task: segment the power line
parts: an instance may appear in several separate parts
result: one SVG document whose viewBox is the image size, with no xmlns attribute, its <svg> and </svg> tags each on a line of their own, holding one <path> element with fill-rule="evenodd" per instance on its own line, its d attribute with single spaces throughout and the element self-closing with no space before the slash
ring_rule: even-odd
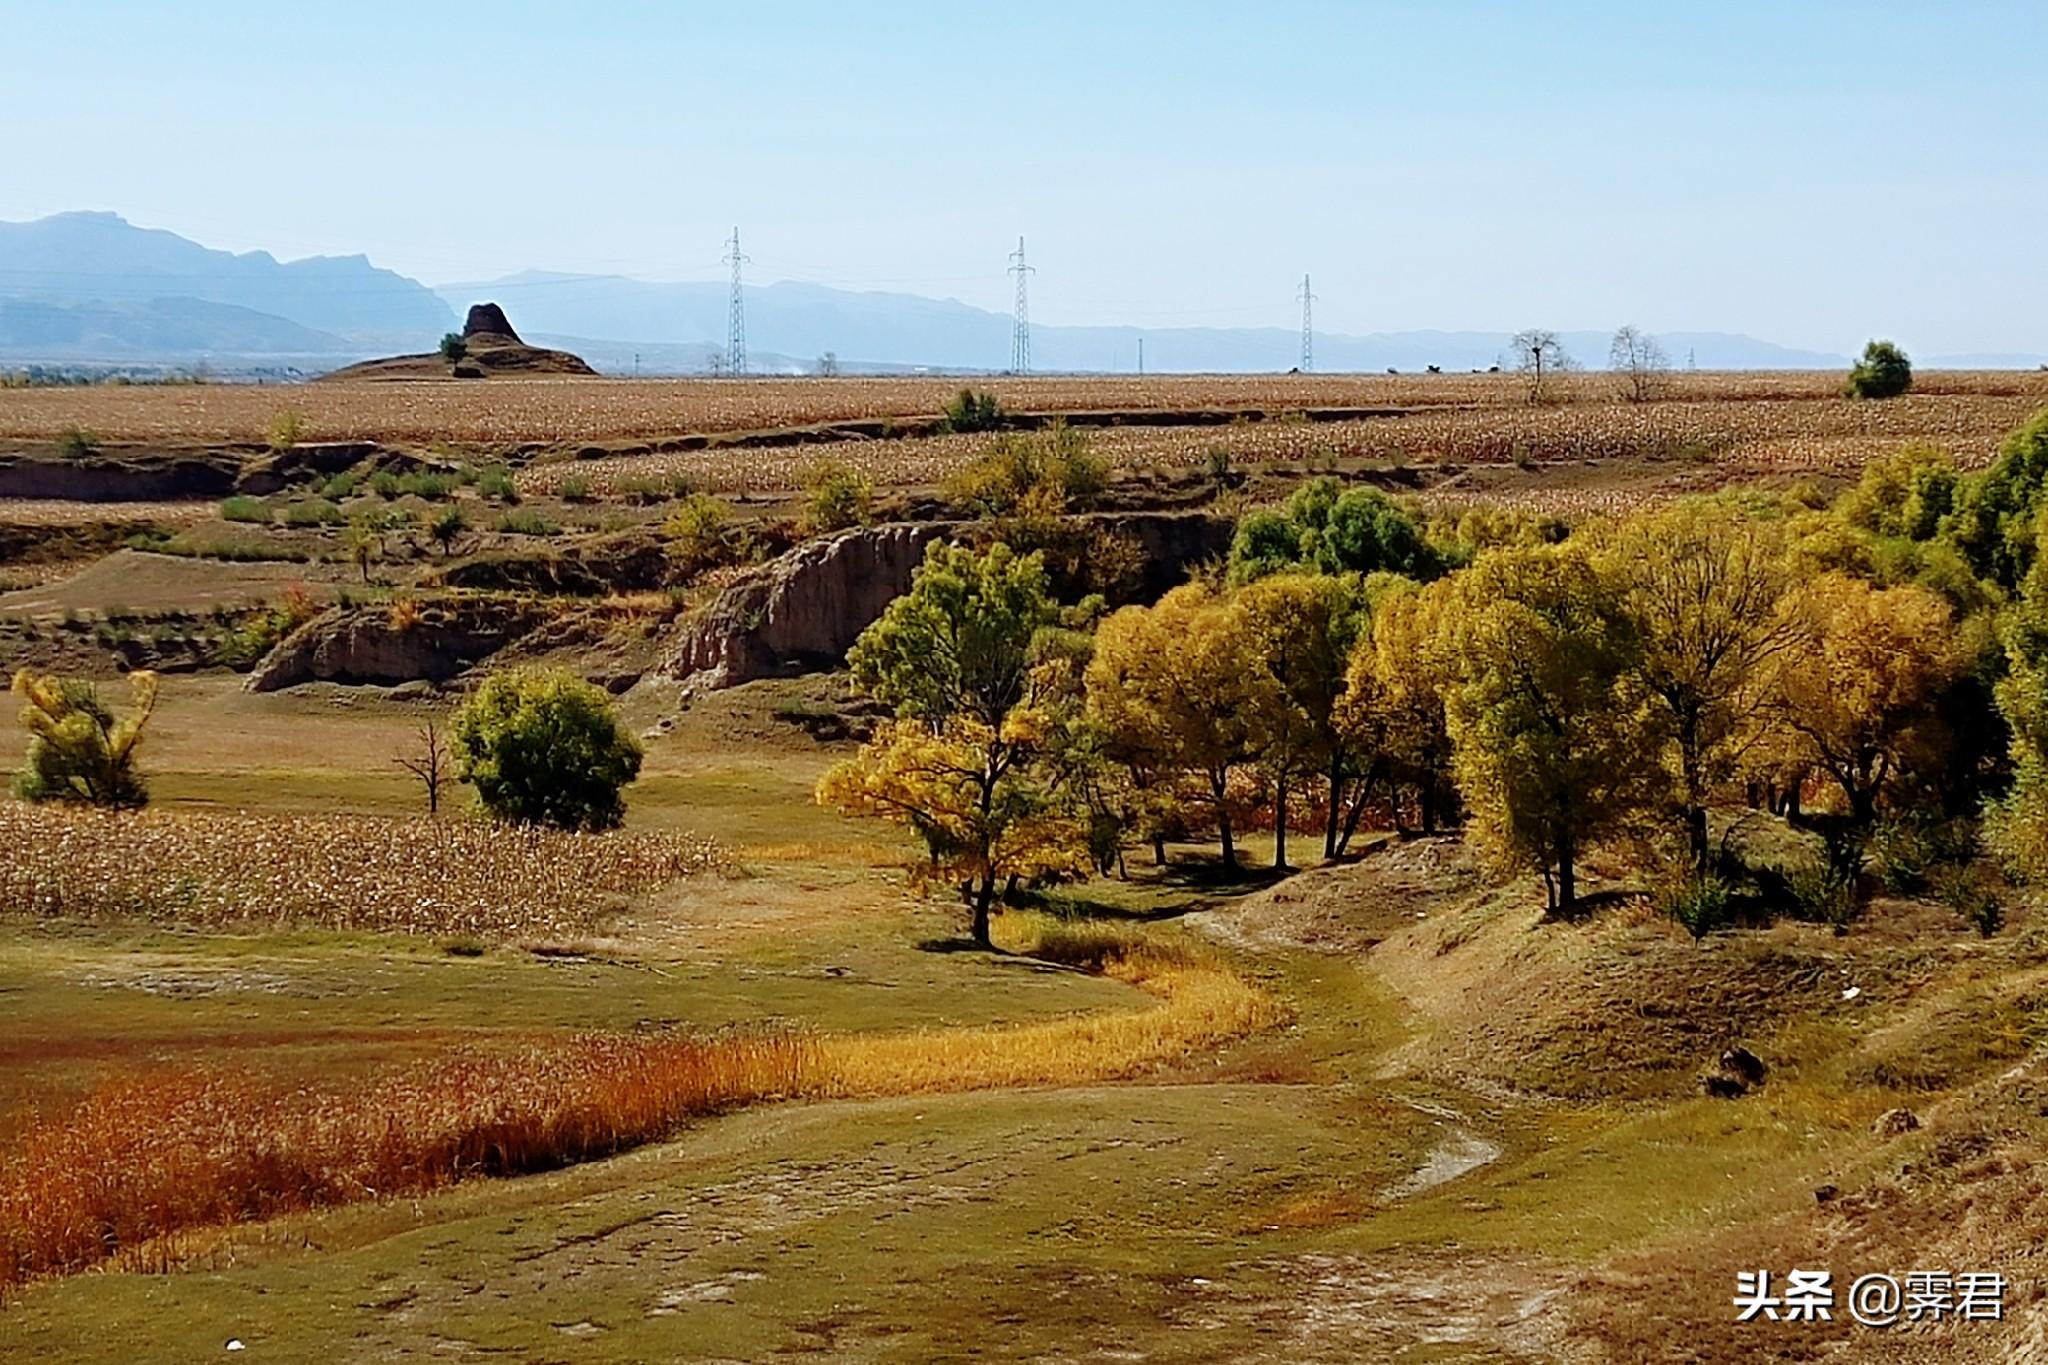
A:
<svg viewBox="0 0 2048 1365">
<path fill-rule="evenodd" d="M 726 361 L 728 374 L 742 377 L 747 372 L 742 265 L 749 259 L 741 252 L 739 230 L 736 225 L 727 244 L 728 250 L 724 260 L 731 268 L 728 339 Z"/>
<path fill-rule="evenodd" d="M 1305 373 L 1313 371 L 1313 342 L 1312 303 L 1316 297 L 1311 291 L 1309 274 L 1305 273 L 1297 296 L 1302 304 L 1301 345 L 1299 369 Z"/>
<path fill-rule="evenodd" d="M 1020 235 L 1018 248 L 1010 257 L 1011 263 L 1008 271 L 1016 276 L 1011 371 L 1019 375 L 1028 374 L 1030 369 L 1030 333 L 1027 288 L 1028 275 L 1036 270 L 1026 262 L 1024 238 Z"/>
</svg>

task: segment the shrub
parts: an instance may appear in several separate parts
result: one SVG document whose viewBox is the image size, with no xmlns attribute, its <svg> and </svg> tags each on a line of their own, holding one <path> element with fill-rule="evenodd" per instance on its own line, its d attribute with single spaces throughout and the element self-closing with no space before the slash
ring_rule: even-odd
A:
<svg viewBox="0 0 2048 1365">
<path fill-rule="evenodd" d="M 560 497 L 567 503 L 588 503 L 594 500 L 590 480 L 583 475 L 572 475 L 563 480 L 560 489 Z"/>
<path fill-rule="evenodd" d="M 29 801 L 61 801 L 115 808 L 138 808 L 147 803 L 147 789 L 135 771 L 135 755 L 156 699 L 157 675 L 142 670 L 128 675 L 135 703 L 126 718 L 117 718 L 89 680 L 35 674 L 24 668 L 15 674 L 11 688 L 22 703 L 21 720 L 31 735 L 24 768 L 15 779 L 16 794 Z"/>
<path fill-rule="evenodd" d="M 498 530 L 508 534 L 542 536 L 552 536 L 560 533 L 560 528 L 542 518 L 537 512 L 524 508 L 506 511 L 498 520 Z"/>
<path fill-rule="evenodd" d="M 1793 900 L 1794 917 L 1807 921 L 1830 925 L 1839 930 L 1844 929 L 1855 917 L 1858 909 L 1853 878 L 1824 861 L 1784 870 L 1784 874 Z"/>
<path fill-rule="evenodd" d="M 621 481 L 619 490 L 622 497 L 630 503 L 637 505 L 651 505 L 668 500 L 672 496 L 671 487 L 657 479 L 637 477 Z"/>
<path fill-rule="evenodd" d="M 1005 415 L 995 394 L 963 388 L 945 410 L 942 421 L 943 430 L 953 433 L 969 433 L 999 430 L 1005 421 Z"/>
<path fill-rule="evenodd" d="M 1967 868 L 1955 867 L 1946 870 L 1936 878 L 1935 889 L 1943 904 L 1954 910 L 1985 938 L 1993 937 L 2004 925 L 2004 912 L 2000 898 L 1984 879 Z"/>
<path fill-rule="evenodd" d="M 624 817 L 623 788 L 637 777 L 642 759 L 640 745 L 619 727 L 606 693 L 572 674 L 558 671 L 496 674 L 488 678 L 454 718 L 451 734 L 459 778 L 476 786 L 480 802 L 493 816 L 517 823 L 548 825 L 571 830 L 614 829 Z"/>
<path fill-rule="evenodd" d="M 1913 377 L 1910 359 L 1896 344 L 1885 340 L 1872 340 L 1866 346 L 1860 358 L 1850 373 L 1844 389 L 1848 397 L 1859 399 L 1886 399 L 1902 395 L 1910 389 Z"/>
<path fill-rule="evenodd" d="M 247 523 L 266 523 L 270 518 L 270 510 L 262 500 L 246 495 L 235 495 L 226 499 L 220 504 L 219 513 L 224 521 Z"/>
<path fill-rule="evenodd" d="M 468 528 L 467 518 L 460 507 L 452 505 L 439 511 L 429 525 L 429 534 L 440 546 L 444 556 L 452 552 L 453 544 Z"/>
<path fill-rule="evenodd" d="M 323 497 L 337 501 L 344 500 L 354 495 L 360 481 L 359 476 L 352 471 L 344 471 L 333 476 L 325 481 L 320 490 Z"/>
<path fill-rule="evenodd" d="M 401 481 L 398 475 L 388 470 L 381 470 L 372 475 L 369 482 L 372 493 L 381 498 L 391 500 L 401 495 L 402 490 Z"/>
<path fill-rule="evenodd" d="M 65 459 L 80 459 L 96 453 L 98 438 L 96 434 L 84 428 L 73 426 L 62 431 L 57 441 L 57 453 Z"/>
<path fill-rule="evenodd" d="M 805 476 L 806 500 L 801 522 L 803 533 L 810 535 L 822 534 L 868 523 L 873 496 L 873 483 L 866 475 L 841 461 L 826 459 L 813 463 Z"/>
<path fill-rule="evenodd" d="M 1731 918 L 1730 910 L 1731 890 L 1727 883 L 1712 875 L 1687 879 L 1660 898 L 1661 908 L 1686 929 L 1696 941 L 1727 925 Z"/>
<path fill-rule="evenodd" d="M 1108 466 L 1090 451 L 1085 436 L 1071 428 L 1057 426 L 1036 436 L 1004 435 L 992 442 L 983 455 L 948 478 L 941 490 L 948 500 L 976 515 L 992 517 L 1027 516 L 1056 516 L 1092 508 L 1108 485 Z"/>
<path fill-rule="evenodd" d="M 290 449 L 300 441 L 304 420 L 296 410 L 288 409 L 279 414 L 272 422 L 268 430 L 268 445 L 272 451 L 281 453 Z"/>
<path fill-rule="evenodd" d="M 314 498 L 292 503 L 285 508 L 282 519 L 285 525 L 295 527 L 305 527 L 343 524 L 345 518 L 340 507 L 335 503 L 323 498 Z"/>
<path fill-rule="evenodd" d="M 399 482 L 400 491 L 430 501 L 442 501 L 451 496 L 456 486 L 454 477 L 446 473 L 422 470 L 404 476 Z"/>
<path fill-rule="evenodd" d="M 462 361 L 467 356 L 467 344 L 462 335 L 454 331 L 444 334 L 438 345 L 438 351 L 442 358 L 452 363 Z"/>
<path fill-rule="evenodd" d="M 1883 820 L 1873 829 L 1868 846 L 1874 870 L 1883 886 L 1892 893 L 1902 895 L 1911 894 L 1926 885 L 1929 872 L 1938 856 L 1934 833 L 1926 823 L 1909 818 Z"/>
<path fill-rule="evenodd" d="M 510 471 L 502 466 L 494 466 L 480 472 L 475 481 L 480 497 L 515 505 L 520 499 Z"/>
<path fill-rule="evenodd" d="M 717 498 L 702 494 L 691 494 L 683 499 L 663 523 L 662 532 L 668 543 L 668 552 L 678 571 L 686 577 L 743 558 L 748 537 L 733 527 L 730 506 Z"/>
</svg>

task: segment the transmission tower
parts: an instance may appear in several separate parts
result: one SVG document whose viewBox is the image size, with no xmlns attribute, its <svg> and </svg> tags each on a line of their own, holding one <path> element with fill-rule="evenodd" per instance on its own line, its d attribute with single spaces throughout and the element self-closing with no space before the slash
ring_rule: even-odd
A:
<svg viewBox="0 0 2048 1365">
<path fill-rule="evenodd" d="M 1313 371 L 1313 344 L 1312 303 L 1315 297 L 1310 288 L 1310 276 L 1305 272 L 1298 294 L 1302 307 L 1301 347 L 1299 368 L 1305 373 Z"/>
<path fill-rule="evenodd" d="M 736 225 L 727 244 L 728 250 L 724 260 L 731 268 L 728 341 L 726 357 L 726 372 L 734 376 L 745 376 L 747 368 L 742 267 L 748 258 L 741 252 L 739 230 Z"/>
<path fill-rule="evenodd" d="M 1028 275 L 1036 269 L 1026 263 L 1024 238 L 1020 235 L 1018 249 L 1009 257 L 1012 263 L 1007 270 L 1016 276 L 1013 341 L 1011 372 L 1020 376 L 1030 371 L 1030 331 L 1027 288 Z"/>
</svg>

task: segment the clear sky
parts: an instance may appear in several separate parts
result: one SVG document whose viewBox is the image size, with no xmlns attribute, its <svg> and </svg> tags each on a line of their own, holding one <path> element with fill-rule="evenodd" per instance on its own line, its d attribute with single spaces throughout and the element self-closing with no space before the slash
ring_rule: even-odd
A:
<svg viewBox="0 0 2048 1365">
<path fill-rule="evenodd" d="M 2048 3 L 1833 2 L 1216 4 L 685 4 L 422 0 L 315 5 L 0 0 L 0 220 L 97 207 L 238 251 L 357 253 L 435 284 L 536 267 L 688 280 L 715 277 L 723 237 L 739 223 L 755 279 L 792 278 L 944 296 L 1007 310 L 1006 252 L 1027 235 L 1039 322 L 1292 326 L 1299 276 L 1312 271 L 1322 332 L 1550 326 L 1728 330 L 1843 352 L 1880 333 L 1922 352 L 2048 351 Z"/>
</svg>

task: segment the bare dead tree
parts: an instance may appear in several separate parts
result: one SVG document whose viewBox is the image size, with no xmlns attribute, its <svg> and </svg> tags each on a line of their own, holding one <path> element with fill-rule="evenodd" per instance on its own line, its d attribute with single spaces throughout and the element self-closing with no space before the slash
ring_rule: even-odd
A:
<svg viewBox="0 0 2048 1365">
<path fill-rule="evenodd" d="M 417 747 L 413 753 L 395 758 L 393 762 L 421 782 L 426 792 L 430 817 L 437 816 L 441 790 L 452 778 L 449 762 L 449 756 L 434 722 L 428 721 L 416 731 Z"/>
<path fill-rule="evenodd" d="M 1671 365 L 1655 338 L 1628 323 L 1615 332 L 1610 350 L 1609 367 L 1616 375 L 1624 397 L 1629 401 L 1639 403 L 1651 401 L 1662 392 Z"/>
<path fill-rule="evenodd" d="M 1528 402 L 1541 403 L 1547 397 L 1546 386 L 1550 379 L 1569 370 L 1573 363 L 1556 333 L 1545 329 L 1530 329 L 1513 335 L 1510 343 L 1516 358 L 1516 370 L 1523 375 L 1528 386 Z"/>
</svg>

